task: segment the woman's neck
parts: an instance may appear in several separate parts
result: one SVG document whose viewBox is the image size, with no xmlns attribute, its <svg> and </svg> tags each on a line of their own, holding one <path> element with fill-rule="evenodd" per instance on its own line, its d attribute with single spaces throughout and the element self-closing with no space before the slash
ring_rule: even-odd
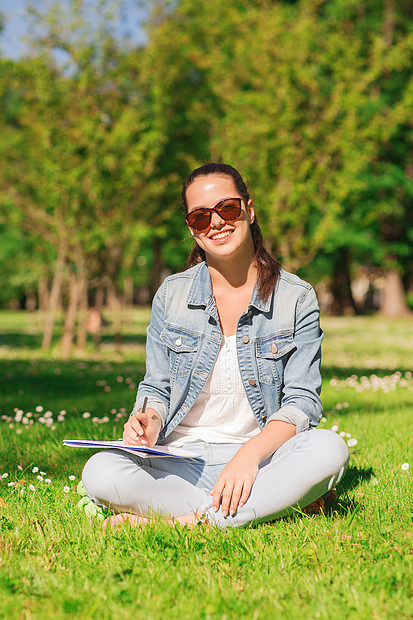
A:
<svg viewBox="0 0 413 620">
<path fill-rule="evenodd" d="M 257 278 L 257 270 L 255 261 L 248 257 L 248 260 L 240 261 L 231 261 L 225 262 L 221 261 L 219 265 L 213 264 L 208 264 L 212 285 L 214 292 L 226 288 L 238 289 L 249 288 L 253 288 Z"/>
</svg>

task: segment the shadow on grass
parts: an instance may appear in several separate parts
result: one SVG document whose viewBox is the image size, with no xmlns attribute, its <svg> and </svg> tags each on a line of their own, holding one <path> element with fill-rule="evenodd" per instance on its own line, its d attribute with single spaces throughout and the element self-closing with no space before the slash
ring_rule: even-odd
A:
<svg viewBox="0 0 413 620">
<path fill-rule="evenodd" d="M 16 349 L 26 348 L 34 351 L 41 349 L 42 337 L 40 333 L 9 332 L 7 333 L 0 333 L 0 346 Z M 129 346 L 134 345 L 141 346 L 146 344 L 146 335 L 137 333 L 133 334 L 128 333 L 121 336 L 120 346 L 125 345 Z M 101 344 L 105 346 L 112 345 L 115 349 L 115 336 L 111 333 L 103 333 L 101 339 Z M 89 334 L 87 338 L 87 346 L 99 350 L 99 345 L 95 345 L 92 335 Z M 60 337 L 59 334 L 54 334 L 52 345 L 53 347 L 57 345 Z"/>
<path fill-rule="evenodd" d="M 12 413 L 15 406 L 29 412 L 39 404 L 56 413 L 61 409 L 67 410 L 69 417 L 77 412 L 87 410 L 95 414 L 105 413 L 112 408 L 129 407 L 134 399 L 137 384 L 142 380 L 145 366 L 137 361 L 111 362 L 108 367 L 102 362 L 90 362 L 31 360 L 0 360 L 0 413 Z M 133 384 L 131 389 L 126 381 L 127 377 Z M 107 384 L 111 390 L 104 391 Z M 122 382 L 117 381 L 118 376 L 122 378 Z"/>
<path fill-rule="evenodd" d="M 353 492 L 361 483 L 371 480 L 376 475 L 372 467 L 364 468 L 350 465 L 344 477 L 337 487 L 337 497 L 330 503 L 326 503 L 325 512 L 327 516 L 345 516 L 349 514 L 354 514 L 362 509 L 362 503 L 355 500 Z"/>
</svg>

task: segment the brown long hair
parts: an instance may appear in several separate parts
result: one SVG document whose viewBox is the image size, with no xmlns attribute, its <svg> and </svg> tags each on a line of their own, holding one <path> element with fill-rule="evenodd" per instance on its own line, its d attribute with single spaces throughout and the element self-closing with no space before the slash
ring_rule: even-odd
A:
<svg viewBox="0 0 413 620">
<path fill-rule="evenodd" d="M 263 240 L 261 231 L 256 216 L 250 225 L 250 229 L 254 246 L 258 277 L 258 292 L 261 299 L 265 301 L 269 298 L 280 274 L 281 267 L 280 263 L 276 260 L 267 252 L 263 246 Z M 194 170 L 183 183 L 181 194 L 184 207 L 187 213 L 188 209 L 186 197 L 187 189 L 196 178 L 215 174 L 224 175 L 231 178 L 243 201 L 247 204 L 250 199 L 249 191 L 243 179 L 240 174 L 235 168 L 228 164 L 212 163 L 208 163 Z M 195 243 L 187 262 L 189 268 L 201 262 L 206 260 L 205 251 Z"/>
</svg>

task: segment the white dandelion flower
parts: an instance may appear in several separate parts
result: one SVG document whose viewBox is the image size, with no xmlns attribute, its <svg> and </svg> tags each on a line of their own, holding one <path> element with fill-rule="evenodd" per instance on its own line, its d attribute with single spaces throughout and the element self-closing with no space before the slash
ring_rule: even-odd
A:
<svg viewBox="0 0 413 620">
<path fill-rule="evenodd" d="M 10 487 L 15 485 L 15 483 L 16 482 L 12 481 L 8 483 L 9 488 Z"/>
<path fill-rule="evenodd" d="M 69 481 L 70 479 L 71 481 L 75 480 L 76 476 L 74 475 L 70 475 L 69 477 Z"/>
<path fill-rule="evenodd" d="M 353 447 L 357 445 L 358 441 L 357 439 L 353 438 L 349 439 L 348 439 L 347 443 L 348 447 Z"/>
<path fill-rule="evenodd" d="M 84 417 L 85 419 L 90 417 L 92 415 L 88 412 L 84 412 L 82 415 L 83 419 Z"/>
<path fill-rule="evenodd" d="M 37 410 L 35 411 L 39 413 L 43 412 L 43 406 L 39 405 L 37 405 L 35 410 Z"/>
<path fill-rule="evenodd" d="M 63 489 L 63 490 L 65 493 L 69 493 L 70 492 L 70 488 L 69 486 L 65 486 Z"/>
<path fill-rule="evenodd" d="M 372 480 L 372 484 L 375 485 L 379 484 L 378 483 L 378 479 L 376 478 L 375 478 Z"/>
<path fill-rule="evenodd" d="M 51 482 L 51 479 L 47 478 L 46 480 L 45 478 L 45 482 L 48 484 L 52 483 Z"/>
<path fill-rule="evenodd" d="M 3 473 L 1 477 L 4 479 L 8 477 L 9 474 L 7 473 Z"/>
<path fill-rule="evenodd" d="M 405 462 L 407 463 L 403 463 L 401 467 L 402 470 L 407 471 L 409 468 L 409 463 Z"/>
<path fill-rule="evenodd" d="M 28 490 L 35 491 L 36 489 L 36 487 L 32 484 L 30 484 L 28 488 L 30 489 Z"/>
<path fill-rule="evenodd" d="M 44 480 L 43 476 L 39 475 L 38 474 L 37 478 L 39 481 L 43 481 Z"/>
<path fill-rule="evenodd" d="M 339 430 L 339 426 L 338 425 L 334 425 L 331 427 L 331 431 L 336 432 Z"/>
<path fill-rule="evenodd" d="M 37 473 L 39 470 L 39 468 L 37 467 L 33 467 L 32 472 L 33 473 Z"/>
</svg>

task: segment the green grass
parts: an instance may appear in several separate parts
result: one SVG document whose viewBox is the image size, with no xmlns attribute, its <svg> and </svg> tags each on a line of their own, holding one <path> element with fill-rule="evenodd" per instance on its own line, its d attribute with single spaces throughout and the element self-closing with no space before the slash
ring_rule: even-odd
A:
<svg viewBox="0 0 413 620">
<path fill-rule="evenodd" d="M 133 404 L 136 386 L 144 371 L 144 331 L 149 312 L 140 309 L 130 317 L 124 338 L 125 346 L 120 354 L 114 351 L 109 329 L 99 352 L 90 345 L 82 358 L 62 363 L 56 347 L 51 355 L 38 352 L 40 317 L 16 313 L 0 313 L 0 472 L 9 474 L 0 480 L 0 495 L 7 504 L 0 508 L 0 618 L 131 618 L 144 619 L 321 618 L 411 618 L 413 614 L 412 442 L 413 386 L 412 371 L 413 329 L 410 321 L 388 323 L 378 318 L 325 318 L 322 325 L 325 331 L 323 375 L 324 427 L 331 428 L 334 424 L 357 440 L 347 475 L 338 488 L 339 498 L 325 515 L 312 517 L 301 515 L 247 529 L 219 531 L 167 527 L 160 522 L 140 530 L 125 528 L 103 534 L 99 523 L 77 512 L 76 486 L 89 451 L 62 447 L 63 437 L 118 438 L 121 434 L 125 417 Z M 31 425 L 15 421 L 16 409 L 24 412 Z M 51 483 L 36 479 L 41 470 Z M 410 470 L 402 470 L 403 463 L 410 463 Z M 51 415 L 52 424 L 41 423 Z"/>
</svg>

